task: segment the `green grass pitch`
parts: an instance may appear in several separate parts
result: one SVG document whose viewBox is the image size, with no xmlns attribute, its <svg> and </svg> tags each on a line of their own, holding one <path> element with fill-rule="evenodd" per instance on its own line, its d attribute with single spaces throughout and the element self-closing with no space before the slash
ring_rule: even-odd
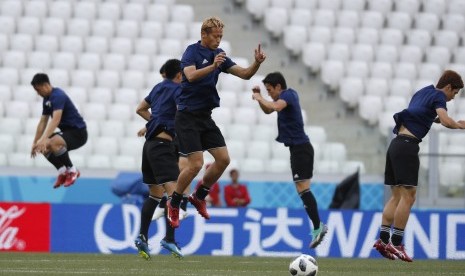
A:
<svg viewBox="0 0 465 276">
<path fill-rule="evenodd" d="M 234 275 L 247 276 L 264 275 L 268 276 L 289 275 L 288 268 L 291 258 L 239 257 L 186 256 L 182 261 L 168 255 L 154 255 L 148 262 L 141 258 L 137 254 L 131 255 L 114 254 L 110 255 L 98 254 L 57 254 L 35 253 L 8 253 L 2 252 L 0 256 L 0 275 L 146 275 L 181 276 L 186 275 L 217 276 L 229 276 Z M 416 260 L 412 263 L 406 263 L 399 261 L 391 261 L 383 259 L 340 259 L 318 258 L 319 271 L 318 275 L 352 275 L 356 276 L 377 275 L 465 275 L 465 261 Z"/>
</svg>

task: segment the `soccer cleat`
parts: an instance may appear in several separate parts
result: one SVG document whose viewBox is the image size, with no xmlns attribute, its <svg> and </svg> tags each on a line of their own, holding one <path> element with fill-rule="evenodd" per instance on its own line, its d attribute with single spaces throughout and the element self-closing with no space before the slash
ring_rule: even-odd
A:
<svg viewBox="0 0 465 276">
<path fill-rule="evenodd" d="M 173 207 L 171 205 L 171 200 L 167 202 L 168 212 L 167 211 L 168 216 L 168 220 L 170 224 L 173 228 L 175 228 L 179 227 L 179 208 Z"/>
<path fill-rule="evenodd" d="M 187 211 L 184 211 L 181 207 L 180 210 L 179 219 L 180 221 L 184 219 L 189 215 Z"/>
<path fill-rule="evenodd" d="M 194 194 L 190 194 L 188 198 L 189 202 L 195 207 L 200 215 L 206 219 L 209 219 L 210 217 L 210 216 L 207 211 L 206 206 L 206 202 L 207 201 L 198 199 Z"/>
<path fill-rule="evenodd" d="M 74 184 L 78 177 L 79 179 L 80 175 L 80 174 L 79 170 L 76 170 L 76 172 L 68 172 L 67 175 L 65 183 L 64 182 L 64 187 L 68 187 Z"/>
<path fill-rule="evenodd" d="M 327 226 L 321 222 L 320 223 L 319 228 L 317 229 L 312 230 L 312 235 L 313 239 L 310 244 L 309 246 L 312 248 L 314 248 L 318 246 L 322 241 L 328 230 Z"/>
<path fill-rule="evenodd" d="M 386 251 L 387 251 L 395 255 L 395 256 L 403 261 L 408 262 L 413 262 L 412 258 L 408 256 L 406 252 L 405 251 L 404 245 L 394 246 L 391 242 L 386 245 Z"/>
<path fill-rule="evenodd" d="M 151 258 L 148 246 L 148 244 L 144 236 L 145 235 L 140 234 L 135 241 L 135 246 L 137 247 L 139 255 L 146 260 L 148 260 Z"/>
<path fill-rule="evenodd" d="M 64 184 L 67 178 L 67 173 L 62 173 L 64 174 L 59 174 L 53 187 L 54 189 L 58 188 Z"/>
<path fill-rule="evenodd" d="M 165 208 L 160 208 L 160 206 L 157 206 L 157 207 L 154 212 L 153 219 L 154 220 L 156 220 L 164 216 L 165 212 Z"/>
<path fill-rule="evenodd" d="M 386 244 L 380 239 L 378 239 L 373 246 L 373 248 L 374 248 L 384 257 L 391 260 L 395 260 L 396 258 L 396 256 L 386 249 L 387 244 Z"/>
<path fill-rule="evenodd" d="M 182 259 L 184 256 L 177 244 L 176 242 L 167 242 L 167 241 L 163 239 L 160 243 L 162 247 L 170 251 L 173 256 L 177 258 Z"/>
</svg>

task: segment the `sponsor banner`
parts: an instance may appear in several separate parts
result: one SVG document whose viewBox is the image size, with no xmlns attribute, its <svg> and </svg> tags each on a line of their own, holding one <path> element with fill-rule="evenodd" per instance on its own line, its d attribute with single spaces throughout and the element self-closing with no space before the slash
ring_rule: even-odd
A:
<svg viewBox="0 0 465 276">
<path fill-rule="evenodd" d="M 381 213 L 364 211 L 321 211 L 321 219 L 328 224 L 329 231 L 323 243 L 315 250 L 309 249 L 311 224 L 304 210 L 280 208 L 276 209 L 232 208 L 209 208 L 211 219 L 206 220 L 199 216 L 193 209 L 189 209 L 190 215 L 181 224 L 176 233 L 176 239 L 182 248 L 183 254 L 262 256 L 294 256 L 301 253 L 307 253 L 322 257 L 339 257 L 380 258 L 379 254 L 371 248 L 377 237 L 381 220 Z M 140 225 L 140 209 L 134 205 L 72 205 L 52 205 L 52 235 L 51 252 L 136 253 L 134 241 L 138 234 Z M 412 213 L 405 234 L 405 244 L 408 252 L 416 259 L 465 259 L 465 240 L 462 235 L 465 231 L 465 212 L 445 212 L 418 211 Z M 165 232 L 165 223 L 163 219 L 152 222 L 149 234 L 149 245 L 152 254 L 166 254 L 158 245 Z"/>
<path fill-rule="evenodd" d="M 16 251 L 39 252 L 50 252 L 50 204 L 46 203 L 42 204 L 24 203 L 10 203 L 0 202 L 0 251 Z"/>
</svg>

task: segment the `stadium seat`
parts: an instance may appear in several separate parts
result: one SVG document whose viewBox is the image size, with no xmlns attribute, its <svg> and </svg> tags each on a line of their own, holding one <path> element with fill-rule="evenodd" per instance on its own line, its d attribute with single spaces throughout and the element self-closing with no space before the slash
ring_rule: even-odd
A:
<svg viewBox="0 0 465 276">
<path fill-rule="evenodd" d="M 457 33 L 458 34 L 462 33 L 465 29 L 465 19 L 464 15 L 460 14 L 445 14 L 442 18 L 442 29 L 444 30 L 453 31 Z"/>
<path fill-rule="evenodd" d="M 70 97 L 74 104 L 80 105 L 80 106 L 84 105 L 87 101 L 87 93 L 86 88 L 78 85 L 70 87 L 67 88 L 64 88 L 65 93 Z"/>
<path fill-rule="evenodd" d="M 270 0 L 270 7 L 275 7 L 284 8 L 289 10 L 289 9 L 293 8 L 294 2 L 294 0 Z"/>
<path fill-rule="evenodd" d="M 16 148 L 16 152 L 24 154 L 29 158 L 30 158 L 30 154 L 32 143 L 33 143 L 35 134 L 23 134 L 16 137 L 15 136 Z"/>
<path fill-rule="evenodd" d="M 100 37 L 109 39 L 113 37 L 115 33 L 115 26 L 113 21 L 106 19 L 98 19 L 100 20 L 95 20 L 92 25 L 92 35 L 96 37 Z"/>
<path fill-rule="evenodd" d="M 387 18 L 387 27 L 390 28 L 397 29 L 403 32 L 409 31 L 412 25 L 412 18 L 408 13 L 402 12 L 391 12 Z"/>
<path fill-rule="evenodd" d="M 89 53 L 102 54 L 106 54 L 108 50 L 108 40 L 104 37 L 94 36 L 90 36 L 85 39 L 85 51 Z"/>
<path fill-rule="evenodd" d="M 109 169 L 111 168 L 111 164 L 110 157 L 106 155 L 102 154 L 94 154 L 87 157 L 87 158 L 86 164 L 87 162 L 87 167 L 93 169 Z"/>
<path fill-rule="evenodd" d="M 16 167 L 14 166 L 21 167 L 32 167 L 34 163 L 32 158 L 30 158 L 29 154 L 25 153 L 20 153 L 15 152 L 8 154 L 7 159 L 8 157 L 8 165 L 11 166 Z M 32 142 L 31 140 L 30 145 Z"/>
<path fill-rule="evenodd" d="M 291 55 L 296 56 L 300 54 L 302 50 L 302 46 L 307 40 L 307 28 L 306 28 L 302 26 L 286 26 L 284 29 L 284 36 L 283 41 L 284 45 L 289 51 Z"/>
<path fill-rule="evenodd" d="M 81 116 L 82 114 L 85 118 L 89 140 L 93 140 L 95 137 L 99 137 L 100 135 L 100 129 L 99 120 L 93 119 L 86 117 L 81 111 Z M 89 147 L 91 150 L 91 143 L 88 144 L 90 145 Z M 101 134 L 104 135 L 105 135 L 105 133 Z"/>
<path fill-rule="evenodd" d="M 182 41 L 187 39 L 188 37 L 188 30 L 185 23 L 181 22 L 170 22 L 165 25 L 165 33 L 164 38 L 172 39 L 176 39 Z"/>
<path fill-rule="evenodd" d="M 344 67 L 344 63 L 341 61 L 332 60 L 328 60 L 323 62 L 321 72 L 321 76 L 323 83 L 327 85 L 331 90 L 337 90 L 339 87 L 339 82 L 344 75 L 345 71 Z"/>
<path fill-rule="evenodd" d="M 138 90 L 145 88 L 145 73 L 137 70 L 127 70 L 120 73 L 125 77 L 122 79 L 122 83 L 121 87 L 128 88 L 130 88 Z"/>
<path fill-rule="evenodd" d="M 0 84 L 0 102 L 6 102 L 11 100 L 12 98 L 12 92 L 9 85 Z M 0 114 L 0 119 L 2 116 L 4 114 Z"/>
<path fill-rule="evenodd" d="M 169 19 L 169 7 L 165 5 L 156 4 L 152 4 L 147 7 L 146 6 L 146 11 L 147 21 L 155 21 L 161 23 L 166 23 Z"/>
<path fill-rule="evenodd" d="M 397 61 L 398 57 L 398 51 L 396 46 L 390 45 L 380 45 L 376 50 L 375 57 L 376 55 L 376 61 L 383 62 L 395 63 Z"/>
<path fill-rule="evenodd" d="M 119 88 L 114 91 L 114 102 L 117 103 L 129 104 L 134 105 L 134 110 L 136 109 L 135 108 L 139 103 L 140 102 L 137 90 L 132 88 Z"/>
<path fill-rule="evenodd" d="M 424 50 L 431 45 L 432 39 L 432 37 L 428 31 L 419 29 L 414 29 L 410 31 L 410 32 L 407 36 L 407 44 L 410 45 L 414 45 L 420 47 L 420 49 Z"/>
<path fill-rule="evenodd" d="M 282 36 L 283 30 L 287 24 L 288 22 L 288 10 L 285 8 L 272 6 L 267 9 L 264 15 L 264 25 L 266 29 L 271 35 L 272 37 L 277 39 L 278 38 Z"/>
<path fill-rule="evenodd" d="M 441 68 L 445 68 L 445 66 L 451 62 L 451 54 L 448 48 L 447 47 L 439 46 L 430 46 L 425 52 L 425 62 L 436 64 L 440 66 Z"/>
<path fill-rule="evenodd" d="M 341 44 L 345 44 L 349 46 L 353 44 L 355 41 L 355 37 L 354 30 L 353 28 L 345 27 L 338 27 L 333 30 L 333 37 L 332 42 L 336 44 L 341 43 Z"/>
<path fill-rule="evenodd" d="M 0 117 L 0 133 L 3 135 L 11 135 L 12 137 L 16 137 L 23 133 L 23 125 L 24 123 L 22 118 L 11 117 L 6 114 L 5 115 L 5 116 Z"/>
<path fill-rule="evenodd" d="M 118 88 L 120 83 L 120 77 L 118 72 L 113 70 L 102 70 L 95 73 L 97 74 L 96 78 L 97 82 L 97 86 L 102 87 L 113 89 Z"/>
<path fill-rule="evenodd" d="M 423 61 L 423 51 L 420 47 L 413 45 L 405 45 L 400 48 L 399 58 L 399 62 L 404 63 L 412 63 L 416 65 Z"/>
<path fill-rule="evenodd" d="M 315 42 L 310 42 L 303 45 L 302 50 L 302 61 L 309 69 L 312 73 L 316 73 L 320 71 L 321 65 L 323 62 L 326 56 L 326 49 L 324 44 L 323 43 Z"/>
<path fill-rule="evenodd" d="M 354 61 L 360 61 L 369 63 L 373 61 L 374 57 L 374 53 L 373 46 L 369 44 L 364 44 L 363 42 L 360 44 L 356 44 L 351 47 L 351 59 Z"/>
<path fill-rule="evenodd" d="M 445 30 L 439 30 L 434 33 L 433 37 L 435 46 L 440 46 L 448 48 L 451 53 L 455 52 L 454 51 L 459 45 L 460 38 L 459 37 L 455 31 Z"/>
<path fill-rule="evenodd" d="M 24 52 L 22 51 L 16 50 L 12 50 L 14 51 L 8 51 L 4 53 L 3 54 L 3 66 L 6 67 L 10 68 L 21 69 L 25 67 L 26 63 L 26 56 Z"/>
<path fill-rule="evenodd" d="M 107 105 L 113 102 L 113 93 L 111 89 L 104 87 L 94 87 L 90 89 L 89 88 L 88 97 L 88 101 L 90 102 L 103 103 Z"/>
<path fill-rule="evenodd" d="M 58 0 L 60 1 L 53 1 L 49 2 L 49 17 L 56 17 L 64 19 L 68 19 L 72 17 L 72 10 L 73 12 L 72 2 L 63 0 Z"/>
<path fill-rule="evenodd" d="M 379 12 L 374 10 L 367 10 L 361 13 L 361 19 L 360 26 L 366 28 L 373 28 L 378 30 L 383 28 L 384 24 L 384 21 L 383 12 Z M 368 3 L 370 4 L 374 1 L 370 1 Z"/>
<path fill-rule="evenodd" d="M 379 40 L 379 32 L 377 29 L 369 27 L 362 27 L 361 29 L 360 27 L 356 33 L 356 42 L 359 44 L 367 44 L 371 46 L 375 46 L 378 44 Z"/>
<path fill-rule="evenodd" d="M 370 95 L 376 95 L 381 97 L 385 97 L 388 93 L 389 89 L 388 81 L 386 79 L 382 78 L 369 78 L 366 80 L 365 87 L 365 94 Z"/>
<path fill-rule="evenodd" d="M 147 55 L 137 54 L 133 55 L 131 55 L 127 57 L 127 66 L 129 70 L 138 70 L 142 72 L 147 72 L 151 70 L 151 67 L 152 63 L 150 59 Z"/>
<path fill-rule="evenodd" d="M 412 92 L 412 84 L 410 79 L 404 78 L 393 78 L 391 81 L 389 95 L 394 96 L 400 96 L 406 98 L 404 99 L 409 99 Z"/>
<path fill-rule="evenodd" d="M 78 69 L 85 70 L 90 70 L 96 72 L 94 71 L 100 70 L 102 62 L 99 54 L 91 52 L 87 52 L 81 54 L 78 59 Z"/>
<path fill-rule="evenodd" d="M 355 60 L 357 61 L 351 61 L 347 63 L 347 67 L 346 76 L 347 77 L 359 78 L 363 80 L 369 76 L 369 67 L 367 62 L 363 61 L 359 61 Z M 341 85 L 342 87 L 342 82 Z"/>
<path fill-rule="evenodd" d="M 395 123 L 393 117 L 393 113 L 391 112 L 381 112 L 378 117 L 378 127 L 381 134 L 385 137 L 392 134 L 392 130 L 395 125 Z"/>
<path fill-rule="evenodd" d="M 41 51 L 53 53 L 57 51 L 58 51 L 59 47 L 58 38 L 54 36 L 50 35 L 40 35 L 35 37 L 35 43 L 34 43 L 36 52 L 37 51 Z"/>
<path fill-rule="evenodd" d="M 81 37 L 77 36 L 64 36 L 60 38 L 60 50 L 63 52 L 68 52 L 72 53 L 79 54 L 83 51 L 84 45 L 83 40 Z"/>
<path fill-rule="evenodd" d="M 74 53 L 70 52 L 59 52 L 55 54 L 54 53 L 52 63 L 52 67 L 56 69 L 62 69 L 70 71 L 74 70 L 76 67 L 76 58 Z"/>
<path fill-rule="evenodd" d="M 70 36 L 75 36 L 86 37 L 90 35 L 90 23 L 86 19 L 78 18 L 73 18 L 68 20 L 67 25 L 67 35 Z"/>
<path fill-rule="evenodd" d="M 464 2 L 460 0 L 452 0 L 448 2 L 448 13 L 453 14 L 459 14 L 464 15 L 465 13 L 465 2 Z"/>
<path fill-rule="evenodd" d="M 103 69 L 105 70 L 109 70 L 122 71 L 126 69 L 126 59 L 124 55 L 123 54 L 115 53 L 110 53 L 103 56 Z"/>
<path fill-rule="evenodd" d="M 267 172 L 276 173 L 290 173 L 291 171 L 289 160 L 273 158 L 269 160 L 268 164 L 265 169 Z"/>
<path fill-rule="evenodd" d="M 405 108 L 407 108 L 408 103 L 406 97 L 400 96 L 387 96 L 383 101 L 383 110 L 387 112 L 392 112 L 393 114 Z"/>
<path fill-rule="evenodd" d="M 100 132 L 104 135 L 110 135 L 114 137 L 123 137 L 125 134 L 124 124 L 123 121 L 111 119 L 111 115 L 109 120 L 101 121 L 99 124 L 100 128 Z"/>
<path fill-rule="evenodd" d="M 393 1 L 391 0 L 379 0 L 377 1 L 367 1 L 368 7 L 369 10 L 378 12 L 382 14 L 386 14 L 390 13 L 393 8 Z"/>
<path fill-rule="evenodd" d="M 31 85 L 18 85 L 20 86 L 12 87 L 12 88 L 14 92 L 13 95 L 13 100 L 16 101 L 26 102 L 30 103 L 33 102 L 42 102 L 41 99 L 35 91 Z"/>
<path fill-rule="evenodd" d="M 4 52 L 8 50 L 9 48 L 9 37 L 5 34 L 0 32 L 0 52 Z"/>
<path fill-rule="evenodd" d="M 248 173 L 261 173 L 265 171 L 265 165 L 263 159 L 257 158 L 245 158 L 241 160 L 240 167 L 241 171 Z"/>
<path fill-rule="evenodd" d="M 97 12 L 97 8 L 95 3 L 93 2 L 88 1 L 84 1 L 82 2 L 78 2 L 74 3 L 73 10 L 73 14 L 75 18 L 81 18 L 90 21 L 96 18 Z"/>
<path fill-rule="evenodd" d="M 236 92 L 232 91 L 225 90 L 221 90 L 219 91 L 220 101 L 220 105 L 221 107 L 225 107 L 232 108 L 233 109 L 237 107 L 238 103 Z"/>
<path fill-rule="evenodd" d="M 157 43 L 155 40 L 147 38 L 140 38 L 134 41 L 135 46 L 134 53 L 136 54 L 152 56 L 150 55 L 156 55 L 158 52 L 158 48 Z"/>
<path fill-rule="evenodd" d="M 120 19 L 121 15 L 121 5 L 117 3 L 113 2 L 103 2 L 98 5 L 97 10 L 97 18 L 100 20 L 116 21 Z"/>
<path fill-rule="evenodd" d="M 313 22 L 313 26 L 319 26 L 331 28 L 335 27 L 336 23 L 336 15 L 334 11 L 330 9 L 318 9 L 313 12 L 313 18 L 314 16 Z"/>
<path fill-rule="evenodd" d="M 144 21 L 145 19 L 145 9 L 144 5 L 140 3 L 135 3 L 129 2 L 124 5 L 124 7 L 122 17 L 123 20 L 140 21 Z"/>
<path fill-rule="evenodd" d="M 270 6 L 270 0 L 246 0 L 246 9 L 251 15 L 253 20 L 259 21 L 263 18 L 265 10 Z"/>
<path fill-rule="evenodd" d="M 417 76 L 417 68 L 415 64 L 410 62 L 400 62 L 395 65 L 394 70 L 394 77 L 396 78 L 400 78 L 407 79 L 410 81 L 416 80 Z"/>
<path fill-rule="evenodd" d="M 226 90 L 230 91 L 241 92 L 245 89 L 245 85 L 244 80 L 241 79 L 231 74 L 220 74 L 219 79 L 219 85 L 221 90 Z"/>
<path fill-rule="evenodd" d="M 445 162 L 441 162 L 439 165 L 439 185 L 449 187 L 458 187 L 463 186 L 464 176 L 463 168 L 462 164 L 455 162 L 451 161 L 447 161 Z"/>
<path fill-rule="evenodd" d="M 16 25 L 14 18 L 6 16 L 0 15 L 0 26 L 1 24 L 2 28 L 0 28 L 0 33 L 8 35 L 11 35 L 15 33 Z"/>
<path fill-rule="evenodd" d="M 5 104 L 5 113 L 6 117 L 17 118 L 24 119 L 29 117 L 30 111 L 28 104 L 28 102 L 21 101 L 17 101 L 13 100 Z"/>
<path fill-rule="evenodd" d="M 277 135 L 277 131 L 275 126 L 260 124 L 258 124 L 253 127 L 254 131 L 252 131 L 252 140 L 257 141 L 274 141 Z"/>
<path fill-rule="evenodd" d="M 18 70 L 14 68 L 12 68 L 0 67 L 0 84 L 8 85 L 12 86 L 13 85 L 17 85 L 18 83 L 19 77 Z"/>
<path fill-rule="evenodd" d="M 272 158 L 281 159 L 290 160 L 290 155 L 289 148 L 284 146 L 284 144 L 280 143 L 276 143 L 271 147 L 272 157 Z"/>
<path fill-rule="evenodd" d="M 2 132 L 2 134 L 0 134 L 0 152 L 5 153 L 12 153 L 14 150 L 15 141 L 15 137 L 13 135 Z"/>
<path fill-rule="evenodd" d="M 146 76 L 146 84 L 144 89 L 139 90 L 141 98 L 140 96 L 140 100 L 141 99 L 148 95 L 148 94 L 154 86 L 163 80 L 162 76 L 160 75 L 159 70 L 155 70 L 157 71 L 152 71 L 147 73 Z"/>
<path fill-rule="evenodd" d="M 33 36 L 32 36 L 28 34 L 17 34 L 15 35 L 11 35 L 9 41 L 11 51 L 12 50 L 22 51 L 26 53 L 31 52 L 34 48 L 34 41 Z"/>
<path fill-rule="evenodd" d="M 438 80 L 442 73 L 442 69 L 441 68 L 438 64 L 432 63 L 421 63 L 418 67 L 418 77 L 419 79 L 423 79 Z"/>
<path fill-rule="evenodd" d="M 361 161 L 354 160 L 351 160 L 347 161 L 342 164 L 341 173 L 346 174 L 352 174 L 356 172 L 357 171 L 359 171 L 360 174 L 364 174 L 366 173 L 366 169 L 364 163 Z"/>
<path fill-rule="evenodd" d="M 432 13 L 419 13 L 415 15 L 415 28 L 418 29 L 422 29 L 428 31 L 432 33 L 436 32 L 439 28 L 440 24 L 440 20 L 438 16 L 436 14 Z"/>
<path fill-rule="evenodd" d="M 64 19 L 62 18 L 52 17 L 49 17 L 42 19 L 42 34 L 46 35 L 50 35 L 58 37 L 63 36 L 65 33 L 66 28 Z"/>
<path fill-rule="evenodd" d="M 340 28 L 348 28 L 352 30 L 352 31 L 356 30 L 359 26 L 360 17 L 358 13 L 359 12 L 357 12 L 353 10 L 342 10 L 338 12 L 337 17 L 337 26 Z"/>
<path fill-rule="evenodd" d="M 294 8 L 299 9 L 306 9 L 311 10 L 317 8 L 318 3 L 317 0 L 294 0 Z"/>
<path fill-rule="evenodd" d="M 249 158 L 256 158 L 264 160 L 268 160 L 269 159 L 271 155 L 271 151 L 270 144 L 268 141 L 251 141 L 247 148 L 246 152 L 246 156 Z"/>
<path fill-rule="evenodd" d="M 95 154 L 99 154 L 106 155 L 110 157 L 116 156 L 119 152 L 118 140 L 117 138 L 113 136 L 113 133 L 103 133 L 103 135 L 110 135 L 112 136 L 102 136 L 94 138 L 93 143 L 93 153 Z"/>
<path fill-rule="evenodd" d="M 121 155 L 125 155 L 129 156 L 140 157 L 142 154 L 143 145 L 145 141 L 145 139 L 140 137 L 136 137 L 135 135 L 129 137 L 125 137 L 119 140 L 119 146 L 120 146 L 119 150 Z M 139 129 L 143 127 L 141 125 L 141 127 Z"/>
<path fill-rule="evenodd" d="M 289 11 L 289 25 L 294 25 L 299 26 L 310 27 L 312 22 L 312 14 L 310 10 L 306 9 L 298 9 L 296 8 Z"/>
<path fill-rule="evenodd" d="M 232 159 L 237 159 L 239 160 L 245 157 L 245 146 L 243 141 L 241 140 L 236 140 L 228 139 L 227 141 L 226 139 L 226 144 L 228 151 L 229 154 Z"/>
<path fill-rule="evenodd" d="M 139 166 L 137 166 L 138 164 L 135 157 L 134 156 L 120 155 L 112 159 L 112 168 L 117 170 L 130 171 L 136 171 L 140 170 Z"/>
<path fill-rule="evenodd" d="M 21 17 L 17 19 L 17 24 L 16 33 L 20 34 L 39 35 L 41 32 L 41 28 L 40 19 L 35 17 Z"/>
<path fill-rule="evenodd" d="M 447 69 L 453 70 L 457 72 L 462 76 L 464 76 L 465 74 L 465 64 L 463 63 L 450 63 L 447 67 L 449 68 Z"/>
<path fill-rule="evenodd" d="M 8 0 L 4 1 L 2 1 L 2 3 L 0 7 L 0 13 L 3 15 L 8 16 L 13 18 L 17 18 L 20 17 L 23 13 L 23 6 L 22 1 Z"/>
<path fill-rule="evenodd" d="M 379 111 L 380 112 L 382 110 L 383 104 L 382 97 L 375 95 L 364 95 L 366 96 L 359 97 L 358 109 L 358 113 L 360 117 L 366 121 L 369 125 L 373 126 L 377 124 Z"/>
<path fill-rule="evenodd" d="M 115 23 L 116 27 L 116 37 L 127 38 L 133 40 L 139 36 L 139 25 L 137 21 L 131 20 L 120 20 Z"/>
<path fill-rule="evenodd" d="M 126 55 L 132 54 L 133 50 L 133 43 L 131 39 L 130 38 L 122 37 L 114 37 L 110 42 L 109 40 L 110 48 L 110 52 L 112 53 Z"/>
<path fill-rule="evenodd" d="M 314 169 L 315 173 L 320 174 L 330 174 L 339 173 L 340 171 L 340 165 L 337 161 L 331 160 L 321 160 L 317 162 L 316 163 Z"/>
<path fill-rule="evenodd" d="M 79 70 L 74 70 L 71 75 L 71 85 L 88 89 L 94 87 L 96 82 L 95 77 L 95 75 L 93 71 L 89 70 L 77 69 Z"/>
<path fill-rule="evenodd" d="M 383 78 L 390 79 L 393 75 L 393 69 L 391 65 L 391 63 L 385 62 L 374 62 L 373 64 L 372 62 L 370 73 L 371 71 L 371 77 L 374 78 Z"/>
<path fill-rule="evenodd" d="M 398 12 L 403 12 L 408 14 L 411 16 L 415 16 L 419 12 L 421 3 L 420 0 L 394 0 L 395 6 L 395 10 Z"/>
<path fill-rule="evenodd" d="M 41 51 L 37 51 L 39 52 L 33 52 L 29 53 L 27 60 L 28 60 L 27 66 L 30 68 L 37 68 L 45 71 L 49 69 L 52 62 L 51 59 L 50 53 Z"/>
<path fill-rule="evenodd" d="M 170 18 L 171 22 L 180 22 L 182 23 L 189 24 L 193 22 L 194 16 L 194 10 L 192 6 L 190 5 L 186 5 L 178 4 L 172 6 L 170 12 Z"/>
<path fill-rule="evenodd" d="M 313 42 L 321 43 L 326 45 L 330 43 L 332 39 L 332 29 L 327 27 L 319 26 L 314 26 L 310 28 L 308 28 L 308 41 Z"/>
<path fill-rule="evenodd" d="M 37 17 L 42 19 L 46 17 L 48 12 L 47 1 L 35 0 L 33 1 L 29 1 L 24 7 L 24 15 L 26 16 Z"/>
<path fill-rule="evenodd" d="M 392 45 L 397 47 L 401 46 L 404 42 L 404 36 L 403 31 L 395 28 L 386 28 L 382 30 L 381 31 L 381 35 L 380 44 L 387 45 Z"/>
<path fill-rule="evenodd" d="M 91 120 L 105 120 L 107 115 L 107 107 L 105 104 L 92 102 L 93 103 L 88 103 L 84 105 L 83 104 L 82 112 L 81 112 L 84 118 Z"/>
<path fill-rule="evenodd" d="M 172 58 L 177 58 L 181 56 L 183 51 L 185 50 L 183 46 L 179 40 L 175 39 L 163 39 L 159 41 L 159 46 L 160 54 L 169 56 Z"/>
<path fill-rule="evenodd" d="M 230 124 L 227 128 L 228 134 L 229 139 L 231 139 L 239 141 L 243 141 L 245 142 L 250 140 L 251 136 L 251 131 L 253 127 L 253 125 L 241 123 L 232 123 L 234 124 Z"/>
<path fill-rule="evenodd" d="M 251 107 L 244 107 L 243 106 L 236 108 L 232 114 L 233 118 L 233 122 L 234 124 L 238 124 L 255 125 L 257 121 L 257 108 Z"/>
</svg>

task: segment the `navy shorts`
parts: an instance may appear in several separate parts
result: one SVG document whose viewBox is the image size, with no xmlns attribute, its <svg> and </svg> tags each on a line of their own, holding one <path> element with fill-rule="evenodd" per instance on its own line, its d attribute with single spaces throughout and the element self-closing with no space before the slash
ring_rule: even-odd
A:
<svg viewBox="0 0 465 276">
<path fill-rule="evenodd" d="M 143 183 L 150 184 L 160 185 L 168 182 L 177 181 L 179 173 L 178 160 L 178 154 L 177 154 L 174 142 L 161 138 L 156 137 L 145 141 L 143 148 L 142 161 L 142 167 Z"/>
<path fill-rule="evenodd" d="M 420 165 L 418 153 L 419 153 L 419 146 L 420 140 L 409 136 L 399 135 L 391 141 L 386 155 L 385 178 L 385 184 L 392 186 L 418 186 L 419 165 Z"/>
<path fill-rule="evenodd" d="M 80 148 L 81 147 L 87 142 L 88 136 L 87 129 L 85 128 L 77 129 L 79 128 L 68 128 L 70 129 L 65 129 L 55 133 L 50 136 L 50 138 L 54 136 L 55 135 L 60 135 L 66 143 L 68 151 Z"/>
<path fill-rule="evenodd" d="M 211 116 L 211 111 L 198 111 L 194 112 L 178 111 L 175 118 L 175 129 L 178 140 L 180 155 L 185 156 L 194 152 L 202 152 L 207 150 L 226 146 L 224 138 L 220 130 L 212 119 Z"/>
<path fill-rule="evenodd" d="M 293 182 L 298 182 L 310 179 L 313 177 L 314 155 L 314 151 L 313 147 L 310 142 L 305 144 L 289 146 L 290 153 L 291 169 L 293 177 Z"/>
</svg>

